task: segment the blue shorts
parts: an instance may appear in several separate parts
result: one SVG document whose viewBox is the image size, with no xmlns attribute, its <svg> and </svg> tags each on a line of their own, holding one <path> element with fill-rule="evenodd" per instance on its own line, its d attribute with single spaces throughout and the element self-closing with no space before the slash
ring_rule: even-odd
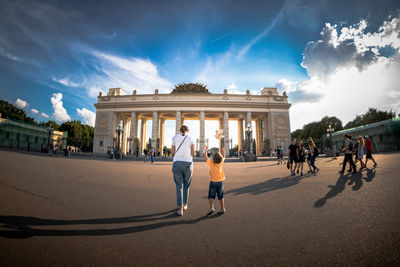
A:
<svg viewBox="0 0 400 267">
<path fill-rule="evenodd" d="M 289 163 L 292 164 L 294 160 L 295 163 L 298 163 L 298 160 L 297 155 L 290 155 L 289 160 L 290 160 Z"/>
<path fill-rule="evenodd" d="M 221 200 L 224 198 L 224 193 L 223 189 L 224 187 L 224 183 L 223 181 L 219 182 L 214 182 L 210 181 L 209 191 L 208 196 L 209 199 L 215 199 L 216 195 L 218 195 L 218 199 Z"/>
</svg>

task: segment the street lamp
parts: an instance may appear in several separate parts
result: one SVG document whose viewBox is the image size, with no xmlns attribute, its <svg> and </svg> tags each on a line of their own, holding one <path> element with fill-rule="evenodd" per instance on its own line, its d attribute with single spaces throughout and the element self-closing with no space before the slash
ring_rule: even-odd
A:
<svg viewBox="0 0 400 267">
<path fill-rule="evenodd" d="M 52 131 L 53 133 L 53 129 L 52 125 L 50 125 L 48 131 L 49 135 L 48 140 L 48 146 L 50 150 L 51 148 L 50 144 L 51 140 L 50 142 Z"/>
<path fill-rule="evenodd" d="M 120 123 L 116 129 L 117 137 L 117 149 L 115 154 L 116 158 L 118 158 L 119 159 L 121 155 L 120 152 L 120 136 L 123 132 L 124 131 L 123 129 L 122 122 L 120 122 Z"/>
<path fill-rule="evenodd" d="M 249 122 L 246 128 L 246 131 L 245 131 L 247 139 L 247 149 L 249 154 L 250 152 L 251 148 L 250 150 L 251 145 L 250 144 L 251 142 L 252 128 L 250 123 Z"/>
<path fill-rule="evenodd" d="M 327 130 L 328 135 L 329 133 L 330 141 L 330 145 L 331 149 L 333 149 L 332 136 L 333 131 L 334 133 L 334 129 L 331 125 L 330 123 Z"/>
</svg>

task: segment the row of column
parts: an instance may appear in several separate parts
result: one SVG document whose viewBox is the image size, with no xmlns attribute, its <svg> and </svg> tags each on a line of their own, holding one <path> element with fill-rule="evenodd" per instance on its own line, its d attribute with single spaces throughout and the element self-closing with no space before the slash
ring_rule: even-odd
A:
<svg viewBox="0 0 400 267">
<path fill-rule="evenodd" d="M 123 139 L 121 143 L 123 152 L 126 153 L 130 150 L 133 154 L 136 150 L 138 140 L 140 144 L 139 150 L 144 150 L 146 142 L 146 125 L 147 119 L 143 118 L 141 119 L 140 140 L 138 138 L 138 115 L 136 111 L 131 112 L 130 123 L 128 123 L 128 119 L 124 120 L 124 130 Z M 159 138 L 160 142 L 159 146 L 161 154 L 163 153 L 163 148 L 165 144 L 165 118 L 159 118 L 159 113 L 155 110 L 153 113 L 153 117 L 151 141 L 151 146 L 155 148 L 157 147 L 157 139 Z M 223 118 L 219 120 L 219 127 L 224 130 L 224 143 L 220 145 L 225 148 L 227 154 L 229 151 L 229 112 L 223 112 Z M 256 152 L 258 155 L 263 146 L 263 141 L 267 134 L 266 129 L 266 120 L 264 123 L 264 129 L 261 131 L 261 120 L 256 120 L 256 131 L 253 135 L 258 141 Z M 200 152 L 203 153 L 205 142 L 205 111 L 200 111 Z M 248 148 L 243 147 L 243 140 L 248 138 L 244 136 L 243 119 L 239 117 L 238 122 L 238 151 L 245 150 Z M 180 128 L 183 123 L 182 115 L 180 111 L 176 111 L 176 134 L 180 133 Z M 251 112 L 246 112 L 245 117 L 245 127 L 251 126 L 252 117 Z M 131 138 L 128 147 L 126 142 L 128 138 Z M 253 152 L 253 147 L 251 143 L 250 148 L 251 152 Z"/>
</svg>

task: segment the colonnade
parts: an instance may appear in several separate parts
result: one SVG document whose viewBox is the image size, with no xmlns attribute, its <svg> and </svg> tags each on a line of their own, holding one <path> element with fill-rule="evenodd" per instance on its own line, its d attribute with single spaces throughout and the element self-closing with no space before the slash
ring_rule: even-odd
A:
<svg viewBox="0 0 400 267">
<path fill-rule="evenodd" d="M 267 128 L 272 126 L 268 118 L 268 113 L 255 113 L 253 117 L 252 112 L 241 113 L 224 111 L 225 112 L 208 112 L 204 111 L 194 112 L 187 112 L 175 111 L 175 117 L 171 117 L 171 112 L 166 113 L 158 111 L 154 111 L 151 113 L 146 113 L 135 111 L 131 111 L 130 116 L 125 113 L 121 113 L 116 116 L 118 121 L 123 121 L 124 132 L 122 136 L 121 144 L 120 148 L 124 154 L 135 153 L 137 147 L 141 152 L 145 148 L 147 139 L 146 133 L 147 131 L 146 126 L 148 120 L 152 120 L 151 145 L 162 156 L 165 143 L 165 124 L 166 120 L 176 120 L 176 134 L 178 134 L 181 126 L 185 119 L 192 120 L 200 119 L 199 145 L 199 149 L 202 154 L 205 143 L 205 120 L 219 120 L 219 128 L 224 130 L 223 144 L 220 144 L 220 147 L 224 147 L 228 156 L 230 140 L 229 133 L 229 120 L 236 120 L 238 123 L 237 132 L 238 130 L 238 151 L 244 151 L 248 149 L 244 147 L 243 141 L 248 138 L 246 132 L 246 128 L 251 127 L 253 120 L 255 123 L 255 132 L 252 133 L 251 140 L 255 139 L 256 145 L 255 151 L 253 151 L 253 143 L 250 144 L 250 151 L 260 155 L 269 152 L 271 148 L 269 139 L 271 138 L 271 130 Z M 140 129 L 139 128 L 139 121 L 140 119 Z M 140 130 L 140 134 L 137 133 Z"/>
</svg>

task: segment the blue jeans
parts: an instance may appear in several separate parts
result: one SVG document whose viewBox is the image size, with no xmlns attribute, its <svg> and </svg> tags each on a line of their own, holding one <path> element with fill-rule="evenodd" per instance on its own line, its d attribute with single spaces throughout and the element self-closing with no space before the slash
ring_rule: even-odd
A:
<svg viewBox="0 0 400 267">
<path fill-rule="evenodd" d="M 316 170 L 317 168 L 315 165 L 315 160 L 316 158 L 313 154 L 310 159 L 310 166 L 312 166 L 315 172 L 315 168 Z"/>
<path fill-rule="evenodd" d="M 151 163 L 154 163 L 154 156 L 155 155 L 151 154 Z"/>
<path fill-rule="evenodd" d="M 175 161 L 173 164 L 172 170 L 174 177 L 174 181 L 176 185 L 177 205 L 180 206 L 187 204 L 189 195 L 189 190 L 191 182 L 193 171 L 193 162 Z"/>
</svg>

